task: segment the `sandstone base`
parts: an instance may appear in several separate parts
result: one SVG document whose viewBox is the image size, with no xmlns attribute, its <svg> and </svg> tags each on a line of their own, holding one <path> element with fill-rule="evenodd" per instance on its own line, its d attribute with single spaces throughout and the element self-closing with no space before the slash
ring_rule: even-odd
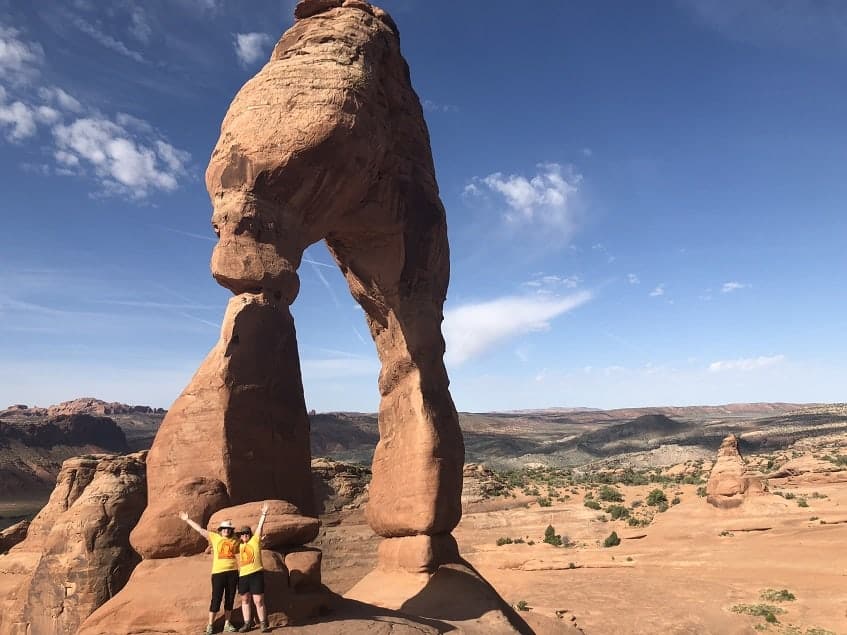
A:
<svg viewBox="0 0 847 635">
<path fill-rule="evenodd" d="M 210 560 L 208 555 L 202 554 L 188 557 L 144 561 L 135 569 L 130 580 L 121 592 L 91 615 L 80 628 L 78 635 L 113 635 L 117 633 L 132 633 L 136 635 L 159 635 L 163 633 L 178 635 L 200 633 L 205 628 L 210 596 Z M 324 589 L 297 591 L 290 589 L 288 572 L 281 564 L 285 555 L 263 550 L 263 559 L 268 569 L 265 574 L 266 584 L 265 598 L 270 624 L 275 627 L 298 623 L 317 617 L 325 611 L 331 599 L 331 594 Z M 236 596 L 232 619 L 233 624 L 241 625 L 240 596 Z M 223 625 L 222 611 L 216 625 L 218 632 Z"/>
<path fill-rule="evenodd" d="M 451 630 L 471 634 L 502 634 L 533 633 L 531 629 L 480 575 L 466 563 L 440 565 L 433 574 L 395 570 L 377 569 L 369 574 L 344 595 L 348 599 L 448 626 Z"/>
</svg>

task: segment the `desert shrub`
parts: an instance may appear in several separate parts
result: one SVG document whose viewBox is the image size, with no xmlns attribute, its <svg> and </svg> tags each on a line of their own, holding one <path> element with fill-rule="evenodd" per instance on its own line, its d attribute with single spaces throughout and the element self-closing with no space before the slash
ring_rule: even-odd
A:
<svg viewBox="0 0 847 635">
<path fill-rule="evenodd" d="M 620 491 L 615 488 L 608 485 L 601 486 L 599 493 L 599 500 L 606 502 L 622 502 L 624 498 Z"/>
<path fill-rule="evenodd" d="M 561 535 L 555 534 L 555 529 L 552 525 L 548 525 L 545 531 L 543 542 L 550 544 L 554 546 L 562 546 L 564 542 Z"/>
<path fill-rule="evenodd" d="M 576 567 L 576 566 L 574 562 L 569 562 L 568 567 L 570 569 L 575 569 Z"/>
<path fill-rule="evenodd" d="M 667 502 L 665 501 L 660 501 L 656 507 L 657 511 L 661 513 L 666 512 L 669 507 Z"/>
<path fill-rule="evenodd" d="M 805 635 L 838 635 L 834 632 L 826 629 L 816 627 L 812 627 L 807 629 Z"/>
<path fill-rule="evenodd" d="M 797 496 L 792 492 L 785 492 L 782 494 L 785 499 L 790 500 L 794 499 Z"/>
<path fill-rule="evenodd" d="M 621 505 L 611 505 L 605 509 L 609 514 L 612 520 L 616 520 L 629 517 L 629 509 Z"/>
<path fill-rule="evenodd" d="M 626 559 L 626 561 L 631 562 L 633 561 L 633 558 L 630 556 L 629 555 Z"/>
<path fill-rule="evenodd" d="M 671 502 L 671 505 L 676 505 L 680 503 L 681 501 L 681 499 L 677 496 L 673 498 Z"/>
<path fill-rule="evenodd" d="M 539 506 L 544 507 L 548 507 L 552 506 L 551 498 L 547 497 L 541 497 L 537 499 Z"/>
<path fill-rule="evenodd" d="M 707 494 L 707 488 L 704 486 L 699 486 L 696 492 L 699 497 L 705 497 Z"/>
<path fill-rule="evenodd" d="M 667 498 L 663 490 L 656 488 L 651 491 L 648 495 L 646 501 L 648 505 L 653 506 L 657 506 L 663 503 L 667 504 Z"/>
<path fill-rule="evenodd" d="M 497 539 L 496 544 L 498 546 L 502 546 L 508 544 L 513 544 L 513 542 L 512 538 L 508 537 L 501 537 Z"/>
<path fill-rule="evenodd" d="M 727 530 L 722 530 L 719 535 L 722 537 L 728 536 L 732 536 L 734 535 L 731 531 Z"/>
<path fill-rule="evenodd" d="M 595 510 L 599 510 L 602 508 L 601 507 L 599 502 L 592 499 L 586 499 L 584 502 L 584 506 L 590 509 Z"/>
<path fill-rule="evenodd" d="M 641 525 L 641 521 L 637 518 L 633 516 L 630 516 L 627 522 L 629 526 L 633 527 L 637 527 Z"/>
<path fill-rule="evenodd" d="M 798 506 L 804 508 L 809 507 L 808 503 L 805 498 L 798 498 L 797 501 Z"/>
<path fill-rule="evenodd" d="M 616 532 L 612 531 L 610 535 L 604 540 L 603 546 L 606 548 L 613 547 L 619 545 L 621 541 Z"/>
<path fill-rule="evenodd" d="M 522 611 L 529 611 L 531 608 L 525 600 L 520 600 L 515 606 L 517 610 Z"/>
<path fill-rule="evenodd" d="M 632 501 L 631 506 L 632 510 L 642 506 L 643 505 L 643 501 L 639 499 L 635 499 L 637 500 Z"/>
<path fill-rule="evenodd" d="M 814 521 L 819 519 L 819 517 L 817 516 L 812 516 L 808 519 L 811 521 Z"/>
<path fill-rule="evenodd" d="M 765 604 L 758 604 L 754 605 L 748 604 L 740 604 L 732 607 L 731 611 L 741 614 L 764 618 L 767 623 L 778 623 L 777 615 L 785 612 L 783 609 L 773 605 Z"/>
<path fill-rule="evenodd" d="M 516 544 L 524 544 L 524 539 L 520 537 L 513 539 L 513 543 Z"/>
<path fill-rule="evenodd" d="M 826 494 L 821 494 L 818 492 L 813 492 L 810 497 L 810 498 L 815 499 L 824 499 L 828 498 Z"/>
<path fill-rule="evenodd" d="M 793 593 L 786 589 L 777 590 L 768 588 L 761 592 L 760 599 L 768 601 L 777 602 L 793 601 L 797 598 Z"/>
</svg>

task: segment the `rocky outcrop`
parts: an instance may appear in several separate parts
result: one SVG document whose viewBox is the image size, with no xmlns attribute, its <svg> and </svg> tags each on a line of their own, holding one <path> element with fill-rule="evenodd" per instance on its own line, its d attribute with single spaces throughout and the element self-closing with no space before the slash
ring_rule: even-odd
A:
<svg viewBox="0 0 847 635">
<path fill-rule="evenodd" d="M 847 466 L 833 461 L 824 460 L 808 455 L 803 455 L 790 460 L 768 475 L 768 479 L 778 480 L 782 483 L 801 484 L 799 483 L 814 484 L 836 483 L 847 481 Z"/>
<path fill-rule="evenodd" d="M 315 513 L 310 468 L 309 422 L 304 399 L 294 324 L 289 308 L 299 291 L 298 269 L 307 246 L 324 239 L 364 312 L 382 365 L 380 376 L 379 440 L 374 453 L 366 516 L 371 529 L 388 539 L 381 550 L 379 570 L 414 576 L 450 577 L 444 566 L 461 561 L 450 531 L 459 523 L 464 445 L 444 366 L 441 325 L 449 275 L 449 253 L 444 209 L 439 198 L 426 123 L 399 47 L 397 27 L 385 12 L 361 0 L 300 0 L 295 9 L 296 22 L 279 40 L 268 63 L 236 95 L 225 117 L 205 177 L 213 208 L 212 225 L 219 238 L 210 263 L 215 280 L 234 294 L 227 307 L 219 339 L 162 423 L 148 457 L 149 504 L 133 534 L 133 545 L 146 557 L 123 592 L 90 617 L 79 633 L 160 632 L 163 623 L 176 633 L 194 631 L 203 615 L 195 600 L 183 598 L 182 581 L 205 579 L 201 558 L 161 558 L 157 556 L 195 553 L 190 537 L 162 536 L 162 523 L 180 507 L 214 525 L 219 516 L 256 513 L 254 501 L 271 499 L 292 505 L 306 516 Z M 320 552 L 286 544 L 262 553 L 268 577 L 266 599 L 272 624 L 287 624 L 321 604 L 307 595 L 319 585 Z M 230 503 L 200 499 L 195 491 L 219 482 Z M 161 604 L 169 607 L 155 616 L 147 607 Z M 282 524 L 275 530 L 278 538 L 291 529 Z M 291 519 L 299 515 L 279 510 L 277 515 Z"/>
<path fill-rule="evenodd" d="M 299 509 L 285 501 L 275 500 L 265 500 L 221 509 L 212 515 L 207 525 L 208 530 L 212 530 L 219 526 L 221 521 L 229 520 L 237 527 L 248 526 L 255 527 L 263 504 L 268 504 L 268 513 L 262 530 L 262 546 L 269 549 L 303 545 L 317 538 L 321 522 L 316 518 L 302 515 Z"/>
<path fill-rule="evenodd" d="M 111 418 L 83 414 L 53 416 L 43 422 L 37 423 L 11 424 L 0 421 L 0 440 L 17 441 L 29 447 L 48 448 L 60 445 L 69 446 L 95 446 L 105 451 L 118 452 L 126 452 L 128 448 L 126 438 L 123 432 Z"/>
<path fill-rule="evenodd" d="M 30 524 L 28 520 L 23 520 L 8 527 L 0 532 L 0 554 L 6 553 L 10 549 L 25 539 Z"/>
<path fill-rule="evenodd" d="M 760 475 L 749 474 L 743 459 L 738 449 L 738 438 L 734 435 L 729 435 L 723 441 L 717 453 L 717 457 L 706 486 L 707 501 L 715 507 L 726 509 L 740 506 L 748 495 L 767 492 L 766 480 Z"/>
<path fill-rule="evenodd" d="M 359 466 L 351 465 L 325 458 L 316 458 L 311 460 L 311 467 L 316 507 L 323 513 L 335 512 L 345 508 L 359 507 L 367 502 L 367 487 L 371 477 L 370 470 Z"/>
<path fill-rule="evenodd" d="M 0 603 L 0 635 L 9 635 L 26 632 L 42 635 L 70 635 L 76 632 L 82 621 L 123 587 L 140 558 L 129 546 L 129 531 L 139 517 L 146 503 L 144 452 L 125 456 L 95 455 L 74 458 L 65 462 L 50 500 L 31 523 L 25 540 L 0 559 L 0 568 L 3 572 L 5 597 Z"/>
</svg>

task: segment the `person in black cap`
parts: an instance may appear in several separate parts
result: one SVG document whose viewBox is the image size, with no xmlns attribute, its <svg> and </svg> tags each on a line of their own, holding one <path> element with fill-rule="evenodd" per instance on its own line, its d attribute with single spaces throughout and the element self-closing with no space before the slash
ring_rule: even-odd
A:
<svg viewBox="0 0 847 635">
<path fill-rule="evenodd" d="M 242 609 L 244 624 L 238 632 L 246 632 L 252 630 L 251 605 L 251 599 L 255 603 L 257 616 L 261 627 L 261 632 L 271 632 L 268 622 L 264 602 L 264 572 L 261 556 L 261 534 L 268 510 L 268 504 L 264 503 L 261 509 L 261 514 L 254 533 L 249 526 L 242 527 L 237 532 L 240 542 L 238 546 L 238 561 L 239 567 L 238 590 L 242 598 Z"/>
<path fill-rule="evenodd" d="M 224 632 L 236 632 L 236 628 L 231 624 L 230 619 L 234 603 L 235 592 L 238 581 L 238 569 L 235 556 L 239 546 L 234 536 L 234 528 L 231 521 L 225 520 L 220 523 L 216 531 L 208 531 L 189 518 L 187 512 L 181 511 L 179 517 L 210 542 L 212 551 L 212 573 L 211 578 L 212 596 L 205 635 L 213 634 L 213 624 L 215 616 L 225 595 L 224 607 L 225 617 Z"/>
</svg>

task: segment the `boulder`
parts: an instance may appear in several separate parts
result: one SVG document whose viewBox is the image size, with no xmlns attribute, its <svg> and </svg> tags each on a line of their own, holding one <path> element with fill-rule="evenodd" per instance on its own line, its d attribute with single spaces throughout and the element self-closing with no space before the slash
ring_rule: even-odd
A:
<svg viewBox="0 0 847 635">
<path fill-rule="evenodd" d="M 209 530 L 215 530 L 222 520 L 231 520 L 235 527 L 250 526 L 255 531 L 263 503 L 269 505 L 268 513 L 263 526 L 262 546 L 269 549 L 280 547 L 305 544 L 317 538 L 321 522 L 316 518 L 302 515 L 297 507 L 287 502 L 278 500 L 267 500 L 243 504 L 238 506 L 223 508 L 212 515 L 207 524 Z"/>
<path fill-rule="evenodd" d="M 31 522 L 24 520 L 14 524 L 0 532 L 0 554 L 6 553 L 13 547 L 24 540 Z"/>
<path fill-rule="evenodd" d="M 130 537 L 133 548 L 145 559 L 166 558 L 190 555 L 203 552 L 206 548 L 208 541 L 179 518 L 179 511 L 185 511 L 190 518 L 202 526 L 216 510 L 225 507 L 229 504 L 229 497 L 223 483 L 213 479 L 201 477 L 185 479 L 173 484 L 168 494 L 162 494 L 156 504 L 148 507 L 143 514 L 146 522 L 138 524 L 132 531 Z"/>
</svg>

